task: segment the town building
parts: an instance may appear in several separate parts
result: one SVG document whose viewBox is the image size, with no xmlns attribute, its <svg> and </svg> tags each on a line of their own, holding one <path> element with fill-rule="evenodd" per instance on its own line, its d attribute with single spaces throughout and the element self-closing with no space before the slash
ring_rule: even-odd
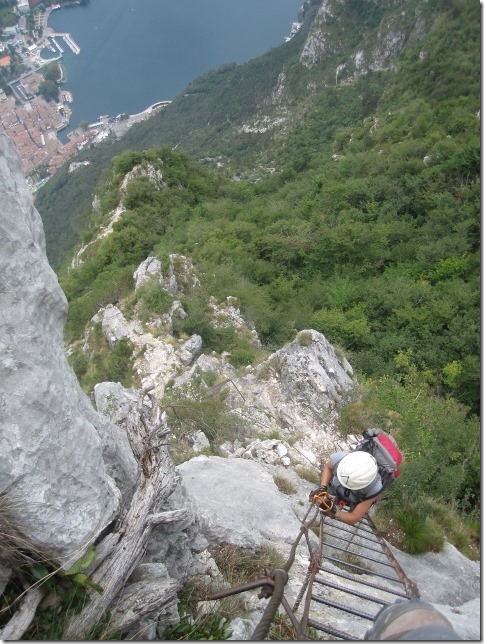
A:
<svg viewBox="0 0 484 644">
<path fill-rule="evenodd" d="M 29 0 L 17 0 L 17 6 L 19 13 L 23 14 L 27 13 L 30 9 L 29 2 Z"/>
</svg>

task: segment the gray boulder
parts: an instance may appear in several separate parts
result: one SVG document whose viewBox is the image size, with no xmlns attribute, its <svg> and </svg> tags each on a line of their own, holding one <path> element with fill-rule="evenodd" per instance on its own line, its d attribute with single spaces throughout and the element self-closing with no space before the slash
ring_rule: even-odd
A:
<svg viewBox="0 0 484 644">
<path fill-rule="evenodd" d="M 299 534 L 300 524 L 283 494 L 278 490 L 271 475 L 260 463 L 243 459 L 226 459 L 219 457 L 198 456 L 178 466 L 186 489 L 193 498 L 194 505 L 199 516 L 202 533 L 211 545 L 227 543 L 237 546 L 256 549 L 266 542 L 292 543 Z"/>
<path fill-rule="evenodd" d="M 181 345 L 177 352 L 179 358 L 183 365 L 188 366 L 192 363 L 196 356 L 200 354 L 202 347 L 202 339 L 200 335 L 194 334 L 186 341 Z"/>
<path fill-rule="evenodd" d="M 24 177 L 20 160 L 10 140 L 0 135 L 0 191 L 2 195 L 2 207 L 0 211 L 0 240 L 2 251 L 0 257 L 0 407 L 2 411 L 0 429 L 0 492 L 7 492 L 17 510 L 10 518 L 28 541 L 49 556 L 65 560 L 77 553 L 101 531 L 112 518 L 118 507 L 121 496 L 103 461 L 103 445 L 97 428 L 102 422 L 94 412 L 87 417 L 84 411 L 88 404 L 66 359 L 63 343 L 63 331 L 67 310 L 66 299 L 47 260 L 41 219 L 34 207 Z"/>
</svg>

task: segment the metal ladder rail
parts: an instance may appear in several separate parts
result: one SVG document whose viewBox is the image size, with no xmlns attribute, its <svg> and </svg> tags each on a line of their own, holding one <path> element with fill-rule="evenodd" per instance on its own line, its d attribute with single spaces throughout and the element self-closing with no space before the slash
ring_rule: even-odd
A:
<svg viewBox="0 0 484 644">
<path fill-rule="evenodd" d="M 316 576 L 319 571 L 323 570 L 321 565 L 324 558 L 324 549 L 333 547 L 323 539 L 328 533 L 323 532 L 326 525 L 325 517 L 321 516 L 320 521 L 319 548 L 319 560 L 317 566 L 313 570 L 307 592 L 304 615 L 302 621 L 303 630 L 310 627 L 341 639 L 348 640 L 356 639 L 353 636 L 329 625 L 323 623 L 310 617 L 311 605 L 311 601 L 332 607 L 345 613 L 349 613 L 372 622 L 376 613 L 380 609 L 381 601 L 376 602 L 374 597 L 367 596 L 363 598 L 363 593 L 352 589 L 348 592 L 349 589 L 344 588 L 335 584 L 327 583 Z M 349 598 L 359 596 L 367 601 L 377 604 L 377 608 L 373 614 L 336 602 L 326 599 L 312 592 L 315 584 L 331 587 L 343 593 Z M 380 545 L 380 550 L 375 550 L 383 555 L 387 554 L 382 551 L 380 543 L 366 537 L 366 539 L 374 544 Z M 348 530 L 344 530 L 345 533 L 351 532 L 354 539 L 358 534 L 359 525 L 354 532 Z M 349 540 L 345 539 L 348 544 L 352 542 Z M 372 574 L 366 568 L 365 572 Z M 335 535 L 328 535 L 334 539 Z M 343 563 L 338 559 L 339 564 Z M 367 550 L 370 547 L 366 545 Z M 332 524 L 327 524 L 337 527 Z"/>
<path fill-rule="evenodd" d="M 381 606 L 390 603 L 386 599 L 369 595 L 357 586 L 361 585 L 404 598 L 419 597 L 417 585 L 408 579 L 386 543 L 369 517 L 364 529 L 358 524 L 352 534 L 353 538 L 364 539 L 380 546 L 382 555 L 386 557 L 389 563 L 352 551 L 323 543 L 325 518 L 317 512 L 313 518 L 306 523 L 311 507 L 301 522 L 300 534 L 292 546 L 290 555 L 283 568 L 278 568 L 270 572 L 264 568 L 264 576 L 250 582 L 211 594 L 209 599 L 213 600 L 257 588 L 262 588 L 258 598 L 271 598 L 259 623 L 253 633 L 251 639 L 256 640 L 265 639 L 280 603 L 285 610 L 296 631 L 298 640 L 312 640 L 308 633 L 308 628 L 312 628 L 344 640 L 359 640 L 363 638 L 342 631 L 328 624 L 324 624 L 309 615 L 312 602 L 329 606 L 344 613 L 352 614 L 362 619 L 372 622 Z M 305 579 L 292 609 L 284 595 L 284 587 L 287 582 L 289 570 L 294 562 L 297 547 L 304 534 L 309 551 L 309 566 Z M 332 570 L 322 565 L 324 546 L 337 550 L 343 550 L 352 554 L 392 568 L 398 577 L 394 577 L 326 555 L 325 560 L 355 571 L 355 573 L 345 573 L 337 569 Z M 312 594 L 314 584 L 331 588 L 346 596 L 354 603 L 353 597 L 358 597 L 365 602 L 378 605 L 374 615 L 361 607 L 356 608 Z M 308 538 L 308 530 L 318 515 L 320 521 L 318 553 L 314 552 Z M 405 592 L 377 584 L 361 578 L 357 570 L 366 576 L 377 577 L 388 580 L 394 584 L 402 584 Z M 316 576 L 319 572 L 340 577 L 357 584 L 356 588 L 349 588 Z M 303 614 L 300 620 L 296 617 L 297 607 L 304 596 L 306 596 Z M 356 542 L 355 548 L 377 552 L 375 548 Z M 377 541 L 364 536 L 361 532 L 369 533 L 376 537 Z M 343 538 L 345 542 L 350 544 L 354 541 Z M 351 532 L 344 528 L 342 532 Z"/>
</svg>

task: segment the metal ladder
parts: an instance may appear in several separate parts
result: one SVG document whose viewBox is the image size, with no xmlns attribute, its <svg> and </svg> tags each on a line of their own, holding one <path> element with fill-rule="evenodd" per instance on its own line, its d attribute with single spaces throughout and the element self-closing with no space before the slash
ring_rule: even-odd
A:
<svg viewBox="0 0 484 644">
<path fill-rule="evenodd" d="M 372 521 L 368 516 L 354 526 L 320 516 L 320 540 L 319 555 L 313 563 L 307 586 L 304 609 L 301 619 L 301 629 L 307 639 L 312 639 L 310 628 L 342 640 L 361 640 L 381 608 L 399 599 L 403 600 L 418 597 L 418 590 L 414 582 L 408 579 Z"/>
<path fill-rule="evenodd" d="M 407 577 L 369 516 L 365 516 L 359 523 L 353 526 L 326 517 L 316 509 L 313 518 L 305 522 L 313 508 L 310 507 L 303 520 L 299 535 L 292 546 L 290 555 L 283 568 L 271 571 L 265 570 L 264 575 L 254 581 L 214 593 L 207 599 L 214 600 L 257 588 L 262 588 L 258 598 L 270 598 L 263 615 L 252 635 L 251 640 L 265 640 L 281 604 L 297 633 L 297 640 L 309 640 L 322 639 L 315 633 L 320 632 L 341 640 L 362 640 L 381 608 L 398 600 L 419 598 L 417 585 Z M 304 535 L 309 553 L 309 563 L 307 573 L 292 607 L 284 594 L 291 567 L 294 563 L 296 550 Z M 309 537 L 309 530 L 317 519 L 319 527 L 318 547 L 316 552 Z"/>
</svg>

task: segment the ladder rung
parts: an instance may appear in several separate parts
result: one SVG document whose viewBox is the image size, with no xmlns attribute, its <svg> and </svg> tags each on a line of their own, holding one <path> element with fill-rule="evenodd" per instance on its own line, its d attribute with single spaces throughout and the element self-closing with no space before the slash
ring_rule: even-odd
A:
<svg viewBox="0 0 484 644">
<path fill-rule="evenodd" d="M 380 598 L 369 595 L 365 593 L 362 593 L 357 590 L 341 586 L 332 582 L 326 581 L 317 577 L 313 580 L 319 584 L 331 588 L 356 596 L 362 599 L 370 601 L 383 605 L 387 605 L 390 603 Z"/>
<path fill-rule="evenodd" d="M 379 560 L 369 556 L 358 553 L 351 552 L 344 548 L 330 544 L 326 543 L 325 542 L 324 546 L 333 549 L 345 552 L 349 554 L 353 554 L 359 558 L 365 559 L 381 565 L 389 567 L 394 569 L 394 565 L 390 563 Z M 342 561 L 343 564 L 347 562 Z M 384 555 L 383 551 L 380 552 Z M 368 572 L 372 572 L 370 569 Z"/>
<path fill-rule="evenodd" d="M 353 641 L 360 640 L 363 638 L 359 638 L 338 630 L 328 625 L 322 624 L 319 622 L 310 618 L 309 618 L 307 624 L 311 627 L 317 630 L 322 631 L 346 641 Z"/>
<path fill-rule="evenodd" d="M 366 568 L 352 564 L 348 562 L 345 562 L 339 559 L 326 555 L 325 560 L 333 561 L 340 565 L 344 565 L 352 568 L 358 570 L 362 571 L 362 573 L 383 578 L 399 583 L 403 584 L 404 582 L 397 578 L 373 571 L 371 571 Z"/>
<path fill-rule="evenodd" d="M 335 528 L 339 530 L 347 533 L 353 535 L 353 537 L 358 537 L 359 539 L 363 539 L 369 541 L 373 543 L 377 544 L 381 543 L 376 539 L 370 539 L 369 537 L 361 535 L 354 531 L 349 530 L 344 528 L 339 525 L 331 525 L 331 528 Z M 326 529 L 329 528 L 329 524 L 325 524 L 325 534 L 331 535 L 331 532 L 330 532 Z"/>
<path fill-rule="evenodd" d="M 337 609 L 371 621 L 373 621 L 376 613 L 372 615 L 363 611 L 335 602 L 331 601 L 315 595 L 311 595 L 311 599 L 317 602 Z"/>
<path fill-rule="evenodd" d="M 319 570 L 326 573 L 352 581 L 356 582 L 365 586 L 384 591 L 400 597 L 407 598 L 407 594 L 395 589 L 391 589 L 387 587 L 383 586 L 358 578 L 354 575 L 349 574 L 344 572 L 340 570 L 337 571 L 328 569 L 329 568 L 320 567 Z M 393 581 L 397 581 L 396 579 Z"/>
<path fill-rule="evenodd" d="M 352 539 L 347 539 L 343 537 L 334 535 L 326 532 L 325 535 L 330 537 L 347 543 L 352 544 L 359 548 L 369 550 L 374 552 L 383 553 L 381 546 L 378 541 L 372 542 L 380 546 L 379 548 L 374 548 L 370 546 L 354 543 Z M 328 545 L 326 541 L 324 541 L 324 545 Z"/>
</svg>

